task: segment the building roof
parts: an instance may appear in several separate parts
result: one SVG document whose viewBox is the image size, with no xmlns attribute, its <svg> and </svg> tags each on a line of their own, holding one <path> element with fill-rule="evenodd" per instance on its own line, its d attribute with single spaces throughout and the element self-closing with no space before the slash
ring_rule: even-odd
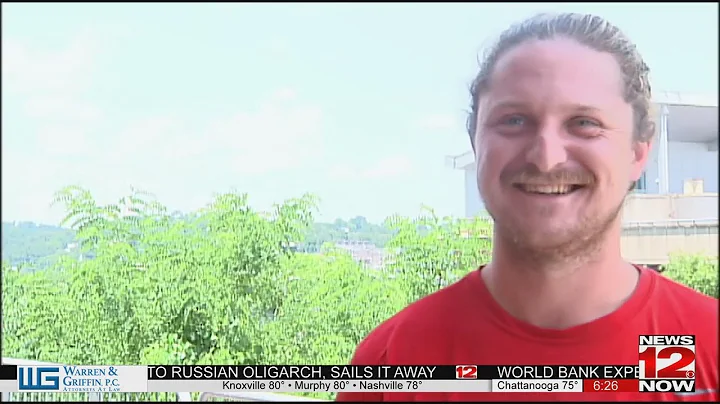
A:
<svg viewBox="0 0 720 404">
<path fill-rule="evenodd" d="M 661 104 L 683 106 L 718 108 L 718 94 L 699 94 L 685 93 L 670 91 L 656 91 L 653 95 L 652 99 L 654 104 Z"/>
<path fill-rule="evenodd" d="M 474 163 L 474 154 L 472 150 L 470 150 L 458 155 L 451 155 L 445 157 L 445 163 L 446 167 L 453 169 L 463 169 L 468 166 Z"/>
</svg>

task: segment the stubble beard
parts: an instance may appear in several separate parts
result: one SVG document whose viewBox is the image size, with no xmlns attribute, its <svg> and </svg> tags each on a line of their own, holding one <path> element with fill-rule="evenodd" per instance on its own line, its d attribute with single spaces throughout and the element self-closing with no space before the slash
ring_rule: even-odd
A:
<svg viewBox="0 0 720 404">
<path fill-rule="evenodd" d="M 550 239 L 537 234 L 537 230 L 529 234 L 521 217 L 502 217 L 515 213 L 501 212 L 502 209 L 495 210 L 492 204 L 486 205 L 486 209 L 494 221 L 494 243 L 504 243 L 503 248 L 507 250 L 517 259 L 526 262 L 529 267 L 551 270 L 555 268 L 579 267 L 595 258 L 605 242 L 606 236 L 613 226 L 620 214 L 622 207 L 622 201 L 616 207 L 603 215 L 588 215 L 582 218 L 578 223 L 559 234 L 552 235 Z"/>
</svg>

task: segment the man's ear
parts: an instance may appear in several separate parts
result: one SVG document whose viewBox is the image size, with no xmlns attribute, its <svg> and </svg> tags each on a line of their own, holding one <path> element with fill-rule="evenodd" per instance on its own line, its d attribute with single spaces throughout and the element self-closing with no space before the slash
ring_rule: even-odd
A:
<svg viewBox="0 0 720 404">
<path fill-rule="evenodd" d="M 633 141 L 633 149 L 630 174 L 629 180 L 633 182 L 637 181 L 645 170 L 649 158 L 653 143 L 651 140 L 646 141 Z"/>
<path fill-rule="evenodd" d="M 631 178 L 629 180 L 633 183 L 639 179 L 645 170 L 653 146 L 654 146 L 655 132 L 656 126 L 652 121 L 646 129 L 637 139 L 633 141 L 632 150 L 632 157 L 630 174 Z"/>
</svg>

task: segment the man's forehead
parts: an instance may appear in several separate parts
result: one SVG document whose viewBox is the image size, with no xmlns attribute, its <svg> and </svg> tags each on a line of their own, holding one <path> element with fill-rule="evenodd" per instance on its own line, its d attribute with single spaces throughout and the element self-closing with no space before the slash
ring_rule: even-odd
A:
<svg viewBox="0 0 720 404">
<path fill-rule="evenodd" d="M 497 62 L 495 71 L 513 71 L 528 74 L 541 72 L 545 69 L 576 71 L 578 70 L 609 75 L 620 73 L 619 65 L 616 58 L 610 53 L 596 50 L 573 39 L 563 37 L 540 40 L 536 39 L 528 40 L 508 50 Z"/>
<path fill-rule="evenodd" d="M 490 77 L 486 95 L 483 101 L 484 107 L 522 107 L 528 104 L 549 103 L 579 110 L 590 111 L 602 109 L 609 104 L 616 104 L 623 101 L 622 86 L 622 75 L 618 64 L 611 54 L 594 50 L 571 40 L 563 39 L 533 41 L 519 45 L 501 57 Z"/>
<path fill-rule="evenodd" d="M 486 110 L 490 111 L 521 110 L 534 109 L 533 102 L 521 97 L 506 97 L 502 98 L 486 97 L 482 106 Z M 592 113 L 604 111 L 603 105 L 594 105 L 590 99 L 586 104 L 580 103 L 568 102 L 554 106 L 554 109 L 572 111 L 580 113 Z"/>
</svg>

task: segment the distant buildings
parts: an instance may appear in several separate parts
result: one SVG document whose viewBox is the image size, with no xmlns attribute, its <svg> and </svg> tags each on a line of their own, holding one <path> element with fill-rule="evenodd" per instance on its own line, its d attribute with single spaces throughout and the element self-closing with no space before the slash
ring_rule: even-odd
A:
<svg viewBox="0 0 720 404">
<path fill-rule="evenodd" d="M 386 254 L 384 250 L 368 242 L 358 241 L 344 241 L 336 243 L 336 247 L 345 251 L 351 255 L 352 259 L 372 269 L 379 269 L 382 267 Z"/>
</svg>

